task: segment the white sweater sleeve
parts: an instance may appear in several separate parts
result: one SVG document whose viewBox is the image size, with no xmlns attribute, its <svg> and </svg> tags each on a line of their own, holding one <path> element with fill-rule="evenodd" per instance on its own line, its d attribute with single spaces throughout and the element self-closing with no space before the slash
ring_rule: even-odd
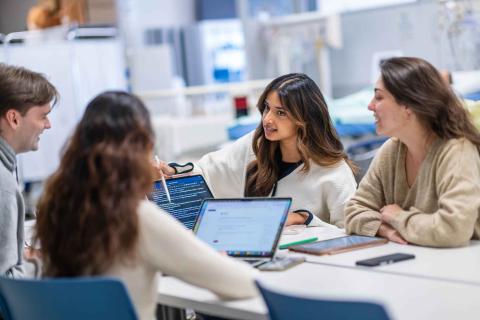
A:
<svg viewBox="0 0 480 320">
<path fill-rule="evenodd" d="M 346 203 L 352 198 L 355 193 L 357 186 L 352 170 L 345 162 L 343 162 L 339 167 L 335 169 L 335 173 L 330 180 L 325 183 L 324 186 L 325 197 L 330 214 L 330 222 L 340 228 L 344 228 L 345 214 L 344 212 Z"/>
<path fill-rule="evenodd" d="M 140 239 L 141 250 L 145 256 L 144 258 L 155 269 L 197 286 L 208 289 L 224 298 L 247 298 L 255 296 L 257 292 L 253 281 L 257 271 L 244 263 L 222 255 L 197 238 L 193 233 L 185 228 L 173 218 L 148 201 L 143 201 L 139 208 L 140 230 L 141 230 Z"/>
<path fill-rule="evenodd" d="M 253 132 L 242 137 L 233 143 L 217 151 L 206 154 L 195 164 L 194 172 L 202 174 L 205 178 L 215 197 L 243 197 L 244 191 L 246 168 L 248 164 L 254 157 L 251 145 L 252 144 Z"/>
<path fill-rule="evenodd" d="M 317 216 L 314 216 L 308 226 L 319 226 L 344 228 L 344 222 L 345 218 L 344 213 L 345 205 L 354 194 L 356 190 L 356 182 L 352 171 L 346 162 L 342 161 L 337 167 L 330 168 L 319 177 L 320 184 L 318 186 L 318 196 L 322 198 L 324 205 L 325 203 L 323 210 L 328 210 L 329 223 L 322 220 Z"/>
</svg>

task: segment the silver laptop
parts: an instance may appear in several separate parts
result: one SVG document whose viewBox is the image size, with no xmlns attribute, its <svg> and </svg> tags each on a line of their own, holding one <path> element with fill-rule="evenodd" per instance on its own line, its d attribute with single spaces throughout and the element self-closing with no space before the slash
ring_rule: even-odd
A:
<svg viewBox="0 0 480 320">
<path fill-rule="evenodd" d="M 245 198 L 241 199 L 205 199 L 202 204 L 194 227 L 194 231 L 198 237 L 219 251 L 225 252 L 230 256 L 244 260 L 250 263 L 254 266 L 258 266 L 273 259 L 291 204 L 292 198 Z"/>
</svg>

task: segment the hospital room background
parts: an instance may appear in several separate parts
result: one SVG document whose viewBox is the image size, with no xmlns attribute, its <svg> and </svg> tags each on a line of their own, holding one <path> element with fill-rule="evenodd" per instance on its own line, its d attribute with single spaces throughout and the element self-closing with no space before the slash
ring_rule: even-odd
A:
<svg viewBox="0 0 480 320">
<path fill-rule="evenodd" d="M 46 0 L 0 0 L 0 62 L 19 65 L 44 73 L 59 90 L 60 99 L 51 114 L 52 128 L 43 134 L 38 151 L 19 155 L 19 175 L 24 189 L 28 207 L 27 212 L 33 214 L 35 201 L 42 189 L 42 183 L 58 166 L 61 149 L 91 98 L 106 90 L 127 90 L 142 98 L 152 113 L 156 140 L 155 151 L 162 160 L 179 162 L 196 159 L 207 152 L 229 143 L 255 128 L 260 119 L 255 101 L 267 83 L 276 76 L 291 72 L 304 72 L 316 81 L 327 99 L 331 114 L 348 154 L 365 170 L 383 138 L 375 135 L 374 118 L 367 108 L 381 60 L 395 56 L 417 56 L 429 61 L 439 69 L 450 72 L 454 89 L 463 98 L 478 124 L 480 116 L 480 57 L 480 0 L 447 1 L 441 0 L 178 0 L 93 0 L 61 1 L 68 5 L 73 3 L 75 13 L 50 26 L 36 22 L 31 10 Z"/>
</svg>

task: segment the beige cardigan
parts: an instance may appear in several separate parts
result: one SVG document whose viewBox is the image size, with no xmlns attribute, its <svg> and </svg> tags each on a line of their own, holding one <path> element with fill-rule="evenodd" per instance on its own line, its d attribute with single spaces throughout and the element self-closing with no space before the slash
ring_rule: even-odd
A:
<svg viewBox="0 0 480 320">
<path fill-rule="evenodd" d="M 376 234 L 381 223 L 379 210 L 385 205 L 396 204 L 403 209 L 390 223 L 406 241 L 413 244 L 436 247 L 451 247 L 467 245 L 471 238 L 478 239 L 480 235 L 480 158 L 478 149 L 466 139 L 434 140 L 424 160 L 414 183 L 410 188 L 407 183 L 405 166 L 406 146 L 397 139 L 393 138 L 386 142 L 376 156 L 353 198 L 347 204 L 345 208 L 347 233 L 353 233 L 372 236 Z"/>
<path fill-rule="evenodd" d="M 257 293 L 254 283 L 254 277 L 257 271 L 244 263 L 220 254 L 196 237 L 193 233 L 155 205 L 147 201 L 142 201 L 138 210 L 140 226 L 140 233 L 136 260 L 125 263 L 117 262 L 104 275 L 119 277 L 125 284 L 134 303 L 139 319 L 155 319 L 154 315 L 158 286 L 163 273 L 176 277 L 184 281 L 210 290 L 223 298 L 233 299 L 254 297 Z"/>
</svg>

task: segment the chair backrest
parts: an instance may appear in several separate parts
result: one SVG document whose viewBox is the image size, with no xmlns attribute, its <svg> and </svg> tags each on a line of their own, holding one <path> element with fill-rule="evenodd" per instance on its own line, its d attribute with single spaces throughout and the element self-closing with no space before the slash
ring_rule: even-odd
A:
<svg viewBox="0 0 480 320">
<path fill-rule="evenodd" d="M 318 319 L 339 320 L 388 320 L 389 316 L 381 305 L 369 302 L 345 301 L 321 300 L 300 297 L 288 295 L 272 291 L 261 284 L 257 281 L 257 285 L 267 305 L 269 312 L 269 316 L 271 320 L 285 320 L 289 319 L 304 320 Z"/>
<path fill-rule="evenodd" d="M 124 285 L 118 279 L 93 277 L 94 278 L 76 278 L 31 280 L 0 278 L 0 305 L 5 320 L 35 320 L 45 319 L 54 320 L 67 319 L 71 320 L 90 319 L 102 319 L 133 320 L 137 318 L 134 308 Z"/>
</svg>

